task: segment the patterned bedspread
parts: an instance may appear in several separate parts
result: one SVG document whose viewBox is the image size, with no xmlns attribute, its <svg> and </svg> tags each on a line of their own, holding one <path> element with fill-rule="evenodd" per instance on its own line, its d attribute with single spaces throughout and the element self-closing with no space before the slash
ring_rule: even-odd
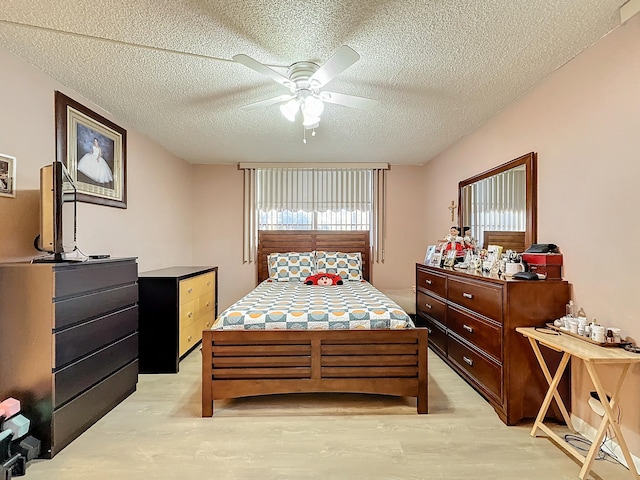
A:
<svg viewBox="0 0 640 480">
<path fill-rule="evenodd" d="M 273 282 L 266 279 L 251 292 L 220 314 L 212 329 L 268 329 L 385 329 L 408 328 L 414 327 L 412 320 L 404 310 L 366 281 L 348 281 L 343 285 L 307 285 L 301 282 Z"/>
</svg>

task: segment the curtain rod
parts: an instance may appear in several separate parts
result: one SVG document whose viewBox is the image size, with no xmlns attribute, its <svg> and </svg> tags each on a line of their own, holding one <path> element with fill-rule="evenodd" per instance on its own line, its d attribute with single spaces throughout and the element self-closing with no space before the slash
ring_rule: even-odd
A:
<svg viewBox="0 0 640 480">
<path fill-rule="evenodd" d="M 334 162 L 332 163 L 317 163 L 312 165 L 307 163 L 239 163 L 238 168 L 242 170 L 247 169 L 276 168 L 319 169 L 327 168 L 328 169 L 370 169 L 387 170 L 390 168 L 388 163 L 344 163 Z"/>
</svg>

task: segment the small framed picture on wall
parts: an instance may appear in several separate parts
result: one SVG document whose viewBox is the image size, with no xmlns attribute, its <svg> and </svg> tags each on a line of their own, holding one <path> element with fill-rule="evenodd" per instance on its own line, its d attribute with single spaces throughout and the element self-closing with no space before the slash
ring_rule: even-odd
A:
<svg viewBox="0 0 640 480">
<path fill-rule="evenodd" d="M 0 196 L 9 197 L 16 197 L 16 157 L 0 154 Z"/>
</svg>

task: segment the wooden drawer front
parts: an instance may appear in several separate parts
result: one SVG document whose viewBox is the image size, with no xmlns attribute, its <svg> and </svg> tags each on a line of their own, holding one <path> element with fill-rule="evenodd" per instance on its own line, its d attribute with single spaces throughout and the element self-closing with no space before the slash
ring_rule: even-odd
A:
<svg viewBox="0 0 640 480">
<path fill-rule="evenodd" d="M 428 271 L 417 269 L 417 278 L 416 282 L 417 287 L 426 290 L 428 290 L 444 298 L 446 297 L 446 278 L 442 275 Z"/>
<path fill-rule="evenodd" d="M 444 326 L 447 325 L 446 320 L 446 305 L 444 302 L 422 292 L 418 290 L 417 295 L 417 301 L 416 310 L 420 313 L 431 317 L 439 322 Z"/>
<path fill-rule="evenodd" d="M 462 281 L 458 279 L 450 278 L 448 286 L 448 298 L 449 300 L 496 321 L 502 324 L 502 287 L 494 285 Z"/>
<path fill-rule="evenodd" d="M 501 367 L 486 357 L 466 346 L 453 335 L 448 336 L 448 358 L 468 375 L 471 381 L 477 385 L 482 390 L 496 400 L 501 402 L 502 396 L 502 371 Z"/>
<path fill-rule="evenodd" d="M 56 329 L 72 325 L 90 318 L 98 317 L 110 312 L 118 310 L 137 303 L 138 299 L 138 288 L 136 284 L 132 284 L 120 287 L 58 301 L 54 305 L 55 312 L 54 327 Z"/>
<path fill-rule="evenodd" d="M 434 349 L 442 355 L 446 357 L 447 353 L 447 333 L 438 323 L 428 318 L 420 316 L 418 318 L 422 320 L 420 323 L 425 325 L 428 330 L 428 345 Z"/>
<path fill-rule="evenodd" d="M 213 310 L 205 313 L 199 318 L 199 322 L 202 330 L 209 329 L 210 329 L 213 324 L 215 317 Z"/>
<path fill-rule="evenodd" d="M 125 261 L 115 261 L 91 264 L 85 263 L 75 266 L 66 266 L 55 270 L 54 296 L 58 298 L 73 295 L 79 295 L 83 293 L 100 290 L 106 288 L 133 283 L 137 282 L 137 264 L 134 259 Z"/>
<path fill-rule="evenodd" d="M 180 329 L 179 334 L 179 356 L 183 355 L 191 348 L 199 342 L 202 338 L 202 329 L 200 323 L 196 322 L 186 326 Z"/>
<path fill-rule="evenodd" d="M 213 311 L 215 306 L 214 292 L 210 291 L 203 294 L 198 298 L 198 307 L 199 317 Z"/>
<path fill-rule="evenodd" d="M 213 291 L 215 285 L 214 280 L 214 272 L 205 274 L 179 281 L 179 287 L 180 303 L 188 302 L 202 295 Z"/>
<path fill-rule="evenodd" d="M 138 310 L 136 306 L 95 319 L 85 323 L 54 334 L 55 368 L 59 368 L 107 345 L 136 331 L 138 323 Z"/>
<path fill-rule="evenodd" d="M 448 327 L 450 329 L 458 335 L 493 357 L 497 362 L 502 363 L 502 343 L 503 331 L 501 327 L 494 325 L 464 312 L 454 307 L 449 306 L 447 311 Z"/>
<path fill-rule="evenodd" d="M 195 322 L 198 317 L 198 300 L 197 298 L 189 302 L 179 304 L 179 328 L 181 329 Z"/>
<path fill-rule="evenodd" d="M 138 354 L 137 332 L 110 345 L 89 356 L 58 371 L 54 376 L 54 408 L 57 408 L 78 394 L 89 388 L 121 367 L 134 360 Z"/>
<path fill-rule="evenodd" d="M 51 452 L 42 452 L 46 456 L 53 456 L 112 409 L 129 395 L 135 391 L 137 382 L 138 368 L 138 362 L 134 361 L 117 371 L 87 391 L 53 412 L 52 425 L 53 430 Z"/>
<path fill-rule="evenodd" d="M 210 272 L 198 277 L 201 278 L 200 291 L 200 295 L 202 295 L 210 292 L 213 293 L 215 289 L 215 272 Z"/>
</svg>

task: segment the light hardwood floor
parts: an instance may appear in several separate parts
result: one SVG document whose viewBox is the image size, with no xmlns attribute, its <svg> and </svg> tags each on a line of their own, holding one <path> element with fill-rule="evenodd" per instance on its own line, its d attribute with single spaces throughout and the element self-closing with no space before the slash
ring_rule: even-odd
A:
<svg viewBox="0 0 640 480">
<path fill-rule="evenodd" d="M 382 396 L 352 395 L 285 395 L 216 402 L 214 418 L 200 418 L 200 353 L 197 349 L 181 362 L 179 375 L 141 375 L 137 391 L 51 460 L 35 460 L 27 469 L 26 480 L 160 480 L 165 479 L 268 480 L 343 479 L 392 480 L 445 479 L 476 480 L 577 479 L 580 466 L 545 438 L 530 438 L 531 424 L 508 427 L 501 423 L 491 406 L 430 352 L 429 415 L 416 415 L 415 400 Z M 623 466 L 598 460 L 589 479 L 615 479 L 632 478 Z"/>
</svg>

